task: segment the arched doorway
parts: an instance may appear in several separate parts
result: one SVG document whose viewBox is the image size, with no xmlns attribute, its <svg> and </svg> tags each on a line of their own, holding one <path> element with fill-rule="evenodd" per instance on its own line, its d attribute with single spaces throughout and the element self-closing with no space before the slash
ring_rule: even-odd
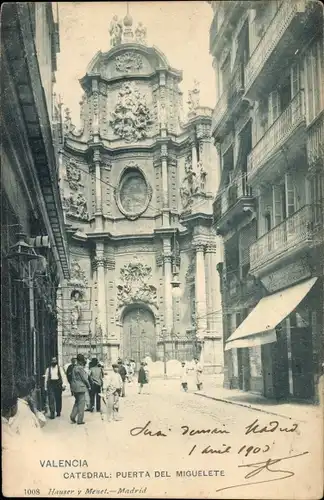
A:
<svg viewBox="0 0 324 500">
<path fill-rule="evenodd" d="M 155 321 L 154 316 L 150 309 L 140 305 L 134 305 L 126 310 L 123 316 L 123 357 L 136 360 L 137 365 L 147 354 L 154 362 L 156 359 L 156 344 Z"/>
</svg>

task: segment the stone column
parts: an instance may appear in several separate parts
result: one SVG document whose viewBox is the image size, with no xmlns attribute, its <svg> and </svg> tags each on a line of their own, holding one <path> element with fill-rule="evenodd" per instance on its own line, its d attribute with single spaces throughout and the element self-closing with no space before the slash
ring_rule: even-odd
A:
<svg viewBox="0 0 324 500">
<path fill-rule="evenodd" d="M 96 206 L 95 217 L 95 224 L 96 230 L 101 231 L 103 230 L 102 221 L 102 204 L 101 181 L 101 167 L 100 152 L 95 150 L 93 161 L 94 159 L 95 179 Z"/>
<path fill-rule="evenodd" d="M 170 222 L 169 217 L 169 201 L 168 178 L 168 167 L 167 163 L 168 155 L 167 146 L 162 144 L 161 149 L 161 158 L 162 174 L 161 172 L 162 178 L 162 223 L 163 227 L 168 227 Z"/>
<path fill-rule="evenodd" d="M 195 296 L 196 308 L 196 330 L 198 339 L 203 340 L 206 334 L 207 330 L 207 316 L 206 293 L 206 288 L 205 265 L 205 259 L 204 255 L 205 247 L 203 244 L 195 244 L 196 256 L 196 269 L 195 288 L 196 298 Z"/>
<path fill-rule="evenodd" d="M 172 277 L 172 264 L 171 243 L 170 239 L 164 239 L 163 243 L 163 247 L 164 277 L 164 324 L 166 331 L 167 337 L 170 336 L 172 330 L 173 324 L 173 300 L 171 283 Z"/>
<path fill-rule="evenodd" d="M 104 264 L 105 266 L 104 251 L 104 247 L 103 243 L 97 243 L 96 250 L 96 255 L 94 261 L 94 263 L 97 269 L 97 279 L 98 301 L 98 321 L 102 329 L 103 335 L 107 335 L 106 306 L 105 279 L 105 271 Z"/>
</svg>

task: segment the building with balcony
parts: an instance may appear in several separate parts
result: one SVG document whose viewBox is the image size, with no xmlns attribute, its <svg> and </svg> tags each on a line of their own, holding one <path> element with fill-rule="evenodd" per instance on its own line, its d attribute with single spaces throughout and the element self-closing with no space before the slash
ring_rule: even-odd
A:
<svg viewBox="0 0 324 500">
<path fill-rule="evenodd" d="M 23 375 L 35 376 L 37 384 L 38 404 L 42 406 L 43 375 L 51 357 L 58 353 L 58 340 L 57 321 L 59 313 L 56 306 L 57 292 L 62 279 L 69 277 L 69 265 L 63 214 L 58 185 L 58 168 L 52 133 L 52 93 L 56 67 L 56 54 L 59 49 L 58 40 L 58 24 L 50 3 L 40 2 L 36 4 L 26 3 L 8 3 L 2 7 L 2 53 L 1 57 L 2 85 L 1 105 L 2 111 L 1 194 L 1 245 L 2 357 L 1 377 L 3 398 L 14 393 L 16 380 Z"/>
<path fill-rule="evenodd" d="M 305 0 L 293 2 L 284 1 L 262 2 L 211 2 L 214 13 L 210 36 L 214 66 L 218 80 L 218 99 L 213 115 L 212 131 L 220 157 L 221 181 L 214 203 L 214 224 L 224 240 L 223 284 L 222 288 L 225 348 L 226 384 L 275 398 L 317 399 L 316 384 L 320 368 L 323 322 L 321 307 L 323 300 L 323 240 L 324 154 L 323 137 L 324 98 L 321 85 L 323 72 L 323 12 L 319 3 Z M 252 299 L 245 316 L 243 301 L 239 300 L 242 283 L 254 279 Z M 230 97 L 236 81 L 235 63 L 239 58 L 243 67 L 241 81 L 235 103 Z M 253 229 L 248 239 L 243 237 L 248 227 Z M 217 39 L 222 30 L 226 30 L 222 40 Z M 233 310 L 234 296 L 237 304 Z"/>
</svg>

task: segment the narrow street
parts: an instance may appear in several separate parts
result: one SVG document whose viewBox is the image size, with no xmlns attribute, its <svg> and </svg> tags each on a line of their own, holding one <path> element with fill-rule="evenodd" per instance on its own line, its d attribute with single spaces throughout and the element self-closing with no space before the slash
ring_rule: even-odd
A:
<svg viewBox="0 0 324 500">
<path fill-rule="evenodd" d="M 71 424 L 68 417 L 74 399 L 67 393 L 63 399 L 63 413 L 61 417 L 47 423 L 43 430 L 44 438 L 40 451 L 27 458 L 21 468 L 25 475 L 27 466 L 32 477 L 37 477 L 37 481 L 33 480 L 33 488 L 37 487 L 44 496 L 69 496 L 80 490 L 79 496 L 111 496 L 139 494 L 151 495 L 184 496 L 202 496 L 232 498 L 250 498 L 260 490 L 259 483 L 253 486 L 218 490 L 230 486 L 258 481 L 273 481 L 282 498 L 304 498 L 298 493 L 303 490 L 303 481 L 307 482 L 307 476 L 320 449 L 305 448 L 309 426 L 291 420 L 204 398 L 195 394 L 193 382 L 188 393 L 181 392 L 179 380 L 153 379 L 150 385 L 150 394 L 137 394 L 137 383 L 129 384 L 120 409 L 121 421 L 109 423 L 101 420 L 100 414 L 86 412 L 86 424 L 81 426 Z M 271 466 L 276 471 L 262 470 L 255 478 L 245 479 L 246 473 L 253 471 L 239 466 L 306 453 L 310 453 L 285 461 L 285 467 Z M 79 460 L 77 466 L 60 462 L 73 459 Z M 293 478 L 293 473 L 298 474 L 298 489 Z M 273 498 L 273 485 L 269 498 Z M 284 480 L 278 480 L 287 476 L 292 476 Z"/>
</svg>

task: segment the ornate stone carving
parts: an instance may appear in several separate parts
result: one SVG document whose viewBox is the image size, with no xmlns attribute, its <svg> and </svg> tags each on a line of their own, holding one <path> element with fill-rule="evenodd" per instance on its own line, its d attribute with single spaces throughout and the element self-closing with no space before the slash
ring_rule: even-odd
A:
<svg viewBox="0 0 324 500">
<path fill-rule="evenodd" d="M 156 287 L 148 283 L 152 274 L 152 268 L 139 262 L 137 258 L 133 262 L 126 265 L 120 270 L 120 275 L 122 283 L 117 286 L 117 297 L 118 307 L 138 302 L 143 302 L 154 306 L 158 309 L 157 292 Z"/>
<path fill-rule="evenodd" d="M 71 215 L 71 216 L 79 218 L 83 220 L 89 220 L 89 215 L 87 209 L 87 204 L 85 196 L 80 192 L 75 191 L 69 194 L 69 196 L 63 196 L 63 206 L 67 211 L 67 215 Z"/>
<path fill-rule="evenodd" d="M 77 190 L 81 187 L 83 187 L 83 185 L 81 182 L 81 172 L 74 161 L 71 158 L 68 164 L 67 162 L 66 169 L 66 173 L 67 179 L 69 186 L 72 190 Z"/>
<path fill-rule="evenodd" d="M 78 329 L 78 326 L 82 316 L 82 301 L 81 303 L 82 293 L 78 290 L 76 289 L 72 291 L 71 296 L 71 313 L 70 318 L 71 328 L 74 330 Z"/>
<path fill-rule="evenodd" d="M 187 208 L 191 205 L 193 201 L 195 196 L 205 195 L 205 185 L 206 181 L 207 173 L 204 169 L 201 161 L 198 161 L 196 166 L 193 165 L 191 155 L 186 158 L 185 165 L 185 176 L 182 182 L 182 185 L 180 189 L 180 195 L 183 207 L 183 208 Z"/>
<path fill-rule="evenodd" d="M 115 65 L 116 71 L 118 71 L 124 73 L 128 73 L 140 70 L 142 68 L 143 64 L 143 60 L 141 55 L 137 53 L 133 52 L 126 52 L 116 57 L 115 61 Z"/>
<path fill-rule="evenodd" d="M 147 31 L 146 27 L 143 26 L 142 22 L 139 22 L 137 27 L 135 30 L 135 40 L 136 42 L 141 44 L 146 45 L 146 39 Z"/>
<path fill-rule="evenodd" d="M 115 110 L 112 114 L 111 124 L 114 130 L 115 134 L 119 136 L 127 142 L 137 141 L 147 137 L 149 127 L 151 126 L 153 122 L 150 111 L 146 104 L 145 96 L 140 94 L 134 84 L 125 81 L 119 93 Z"/>
<path fill-rule="evenodd" d="M 81 267 L 77 260 L 74 259 L 71 263 L 70 266 L 70 279 L 68 283 L 69 286 L 80 292 L 86 287 L 87 287 L 88 283 L 84 270 Z"/>
<path fill-rule="evenodd" d="M 110 24 L 109 35 L 110 33 L 110 41 L 111 47 L 117 46 L 121 43 L 122 39 L 123 28 L 121 20 L 118 20 L 118 16 L 115 15 L 112 20 Z"/>
<path fill-rule="evenodd" d="M 70 111 L 69 108 L 65 108 L 65 115 L 63 127 L 64 133 L 64 135 L 67 135 L 71 133 L 75 130 L 75 126 L 72 124 L 72 120 L 70 115 Z"/>
<path fill-rule="evenodd" d="M 106 257 L 102 256 L 95 256 L 92 260 L 92 266 L 93 270 L 97 270 L 100 267 L 104 267 L 106 268 L 108 264 L 108 260 Z"/>
<path fill-rule="evenodd" d="M 195 110 L 199 107 L 200 99 L 200 93 L 199 82 L 195 79 L 193 89 L 188 92 L 188 100 L 187 102 L 189 110 L 189 113 L 195 112 Z"/>
</svg>

